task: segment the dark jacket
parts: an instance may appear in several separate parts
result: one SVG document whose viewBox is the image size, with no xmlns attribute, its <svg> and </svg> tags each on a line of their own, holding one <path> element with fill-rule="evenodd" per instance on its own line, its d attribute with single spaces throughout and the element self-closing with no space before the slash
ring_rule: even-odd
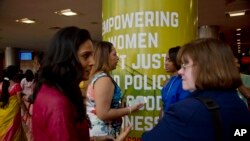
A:
<svg viewBox="0 0 250 141">
<path fill-rule="evenodd" d="M 249 128 L 250 122 L 250 113 L 247 108 L 243 101 L 238 97 L 236 90 L 210 90 L 206 91 L 197 91 L 193 93 L 186 99 L 182 101 L 176 103 L 171 106 L 170 107 L 169 111 L 165 113 L 162 119 L 152 130 L 145 132 L 142 136 L 142 141 L 205 141 L 215 141 L 214 133 L 213 120 L 210 112 L 201 102 L 194 98 L 198 96 L 211 97 L 220 107 L 220 113 L 223 124 L 224 135 L 224 139 L 227 141 L 233 138 L 234 133 L 236 128 Z"/>
</svg>

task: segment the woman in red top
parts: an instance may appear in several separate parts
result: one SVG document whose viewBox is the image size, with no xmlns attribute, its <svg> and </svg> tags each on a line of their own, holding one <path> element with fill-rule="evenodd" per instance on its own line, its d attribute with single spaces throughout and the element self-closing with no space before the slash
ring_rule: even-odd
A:
<svg viewBox="0 0 250 141">
<path fill-rule="evenodd" d="M 46 53 L 40 67 L 38 79 L 34 91 L 34 100 L 32 120 L 32 127 L 34 139 L 36 141 L 90 141 L 89 132 L 89 122 L 86 113 L 86 107 L 84 103 L 84 97 L 82 96 L 79 84 L 81 80 L 88 80 L 91 69 L 94 63 L 93 56 L 93 46 L 89 32 L 86 30 L 71 26 L 72 27 L 66 27 L 57 32 L 53 38 L 51 44 Z M 100 137 L 94 137 L 90 140 L 99 141 L 112 140 L 112 137 L 106 136 L 102 136 Z M 131 127 L 128 127 L 126 131 L 117 138 L 116 141 L 122 141 L 128 133 Z"/>
<path fill-rule="evenodd" d="M 53 38 L 51 44 L 46 53 L 40 69 L 38 81 L 35 88 L 34 93 L 35 100 L 34 101 L 32 121 L 32 126 L 34 138 L 35 141 L 86 141 L 90 140 L 89 135 L 89 127 L 86 114 L 86 109 L 83 103 L 84 99 L 81 94 L 80 88 L 78 86 L 81 80 L 87 80 L 91 69 L 94 63 L 92 56 L 93 52 L 93 46 L 89 32 L 84 29 L 80 29 L 76 27 L 66 27 L 57 32 Z"/>
</svg>

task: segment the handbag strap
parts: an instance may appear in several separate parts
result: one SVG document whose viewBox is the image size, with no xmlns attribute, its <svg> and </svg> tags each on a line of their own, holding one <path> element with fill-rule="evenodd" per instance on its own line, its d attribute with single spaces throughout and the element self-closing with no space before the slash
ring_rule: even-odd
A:
<svg viewBox="0 0 250 141">
<path fill-rule="evenodd" d="M 213 99 L 207 97 L 197 96 L 199 97 L 194 97 L 198 100 L 204 105 L 206 106 L 206 107 L 210 112 L 213 120 L 213 124 L 215 133 L 215 140 L 218 141 L 223 141 L 223 127 L 221 118 L 219 110 L 220 107 L 219 106 Z"/>
</svg>

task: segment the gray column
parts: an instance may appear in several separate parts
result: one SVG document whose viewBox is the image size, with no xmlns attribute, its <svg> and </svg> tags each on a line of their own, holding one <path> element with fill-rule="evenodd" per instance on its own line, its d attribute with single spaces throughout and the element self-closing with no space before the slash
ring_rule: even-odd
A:
<svg viewBox="0 0 250 141">
<path fill-rule="evenodd" d="M 219 39 L 219 26 L 213 25 L 202 25 L 204 26 L 200 26 L 198 30 L 199 34 L 199 36 L 198 34 L 199 38 L 214 38 Z"/>
<path fill-rule="evenodd" d="M 4 62 L 5 67 L 9 66 L 10 65 L 17 65 L 17 50 L 15 48 L 11 47 L 6 47 L 5 50 L 5 64 Z"/>
</svg>

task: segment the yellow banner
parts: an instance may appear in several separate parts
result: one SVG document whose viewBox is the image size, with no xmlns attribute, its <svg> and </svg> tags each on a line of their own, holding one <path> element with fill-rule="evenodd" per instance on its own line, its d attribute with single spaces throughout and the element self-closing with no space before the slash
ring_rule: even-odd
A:
<svg viewBox="0 0 250 141">
<path fill-rule="evenodd" d="M 124 95 L 124 100 L 127 102 L 139 98 L 145 98 L 147 102 L 144 107 L 140 111 L 129 116 L 124 116 L 124 125 L 130 124 L 133 125 L 133 129 L 126 140 L 136 141 L 140 140 L 140 136 L 144 131 L 152 129 L 157 124 L 161 102 L 161 96 L 160 92 L 163 84 L 168 78 L 168 76 L 164 70 L 164 58 L 169 48 L 189 42 L 197 37 L 197 0 L 103 0 L 102 27 L 102 32 L 103 40 L 112 42 L 116 49 L 120 58 L 119 66 L 117 68 L 113 73 L 114 78 L 123 91 Z"/>
</svg>

